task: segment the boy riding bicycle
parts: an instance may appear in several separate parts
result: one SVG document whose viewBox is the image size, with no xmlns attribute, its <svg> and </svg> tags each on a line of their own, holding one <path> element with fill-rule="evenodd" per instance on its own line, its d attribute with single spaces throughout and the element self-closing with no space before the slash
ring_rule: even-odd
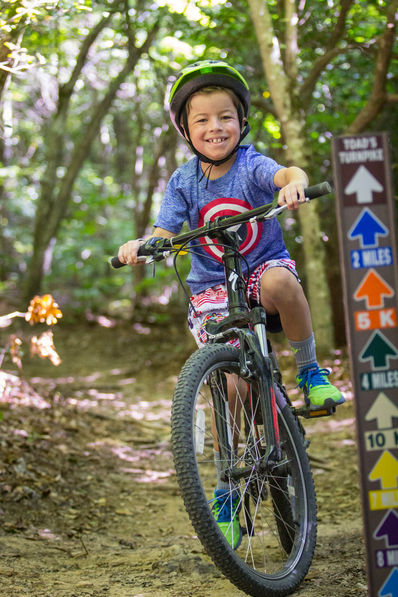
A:
<svg viewBox="0 0 398 597">
<path fill-rule="evenodd" d="M 171 175 L 155 224 L 153 236 L 170 238 L 177 235 L 186 220 L 191 230 L 217 217 L 238 213 L 272 202 L 274 193 L 278 191 L 278 204 L 296 210 L 305 199 L 304 190 L 308 185 L 307 173 L 297 167 L 284 167 L 256 151 L 252 145 L 240 145 L 250 129 L 247 120 L 250 103 L 250 96 L 247 83 L 236 69 L 221 61 L 202 61 L 188 66 L 181 72 L 170 93 L 170 116 L 174 126 L 189 144 L 195 156 Z M 249 264 L 247 297 L 250 305 L 260 304 L 266 309 L 269 325 L 278 331 L 279 322 L 290 343 L 296 360 L 298 385 L 303 389 L 306 403 L 314 410 L 341 404 L 345 400 L 338 389 L 328 381 L 329 372 L 318 365 L 309 306 L 299 281 L 297 272 L 283 241 L 282 230 L 276 218 L 266 222 L 244 225 L 238 231 L 242 241 L 240 250 Z M 221 248 L 207 243 L 203 238 L 203 245 L 196 245 L 191 257 L 191 267 L 187 282 L 193 294 L 188 317 L 189 326 L 199 347 L 207 341 L 205 325 L 209 319 L 220 320 L 229 313 Z M 223 494 L 227 488 L 219 476 L 215 496 L 215 515 L 220 527 L 233 547 L 237 547 L 238 541 L 231 539 L 224 531 L 234 518 L 234 500 L 224 501 Z M 126 242 L 119 248 L 118 257 L 121 263 L 137 265 L 137 251 L 143 239 Z M 216 471 L 222 470 L 215 450 Z"/>
</svg>

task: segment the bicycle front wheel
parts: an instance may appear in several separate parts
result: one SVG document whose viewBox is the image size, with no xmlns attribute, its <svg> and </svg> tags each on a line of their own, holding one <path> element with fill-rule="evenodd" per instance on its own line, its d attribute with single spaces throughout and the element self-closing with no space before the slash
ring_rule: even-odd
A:
<svg viewBox="0 0 398 597">
<path fill-rule="evenodd" d="M 254 376 L 247 378 L 240 375 L 239 350 L 229 345 L 206 345 L 191 356 L 182 369 L 174 394 L 172 412 L 172 446 L 175 466 L 184 504 L 199 539 L 216 565 L 230 581 L 249 595 L 279 597 L 292 593 L 302 581 L 312 561 L 316 538 L 316 509 L 315 490 L 302 434 L 288 404 L 278 411 L 282 456 L 280 463 L 269 471 L 262 458 L 266 447 L 258 400 L 259 385 Z M 233 549 L 234 541 L 226 541 L 227 533 L 216 523 L 214 511 L 214 491 L 221 472 L 223 495 L 230 494 L 238 504 L 232 518 L 238 517 L 242 539 L 238 547 Z"/>
</svg>

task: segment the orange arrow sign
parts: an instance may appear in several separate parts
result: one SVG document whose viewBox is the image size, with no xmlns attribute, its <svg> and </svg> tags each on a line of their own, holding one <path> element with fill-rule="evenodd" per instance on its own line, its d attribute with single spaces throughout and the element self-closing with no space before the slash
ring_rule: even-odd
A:
<svg viewBox="0 0 398 597">
<path fill-rule="evenodd" d="M 365 277 L 358 287 L 354 295 L 354 299 L 358 301 L 366 298 L 367 308 L 370 309 L 380 308 L 384 306 L 384 296 L 389 298 L 394 296 L 394 290 L 378 275 L 374 269 L 370 269 Z"/>
</svg>

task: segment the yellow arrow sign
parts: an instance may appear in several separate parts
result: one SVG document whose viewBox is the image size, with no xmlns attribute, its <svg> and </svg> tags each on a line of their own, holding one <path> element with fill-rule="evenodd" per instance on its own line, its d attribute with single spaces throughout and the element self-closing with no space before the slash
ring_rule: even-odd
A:
<svg viewBox="0 0 398 597">
<path fill-rule="evenodd" d="M 387 450 L 382 453 L 382 454 L 369 475 L 369 480 L 374 481 L 381 480 L 381 485 L 382 489 L 389 489 L 397 487 L 398 467 L 398 460 Z"/>
</svg>

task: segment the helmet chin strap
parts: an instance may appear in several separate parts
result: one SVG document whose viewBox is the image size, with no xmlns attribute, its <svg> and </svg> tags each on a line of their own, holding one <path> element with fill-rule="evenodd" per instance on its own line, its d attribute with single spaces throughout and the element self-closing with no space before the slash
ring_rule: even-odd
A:
<svg viewBox="0 0 398 597">
<path fill-rule="evenodd" d="M 250 126 L 247 121 L 244 128 L 242 131 L 238 142 L 234 148 L 227 156 L 220 160 L 213 160 L 205 155 L 199 152 L 194 146 L 191 140 L 187 119 L 187 115 L 185 109 L 182 116 L 183 122 L 183 126 L 185 134 L 185 137 L 191 149 L 195 155 L 199 158 L 201 162 L 211 164 L 214 166 L 218 166 L 228 161 L 238 150 L 243 139 L 247 136 L 250 131 Z"/>
</svg>

